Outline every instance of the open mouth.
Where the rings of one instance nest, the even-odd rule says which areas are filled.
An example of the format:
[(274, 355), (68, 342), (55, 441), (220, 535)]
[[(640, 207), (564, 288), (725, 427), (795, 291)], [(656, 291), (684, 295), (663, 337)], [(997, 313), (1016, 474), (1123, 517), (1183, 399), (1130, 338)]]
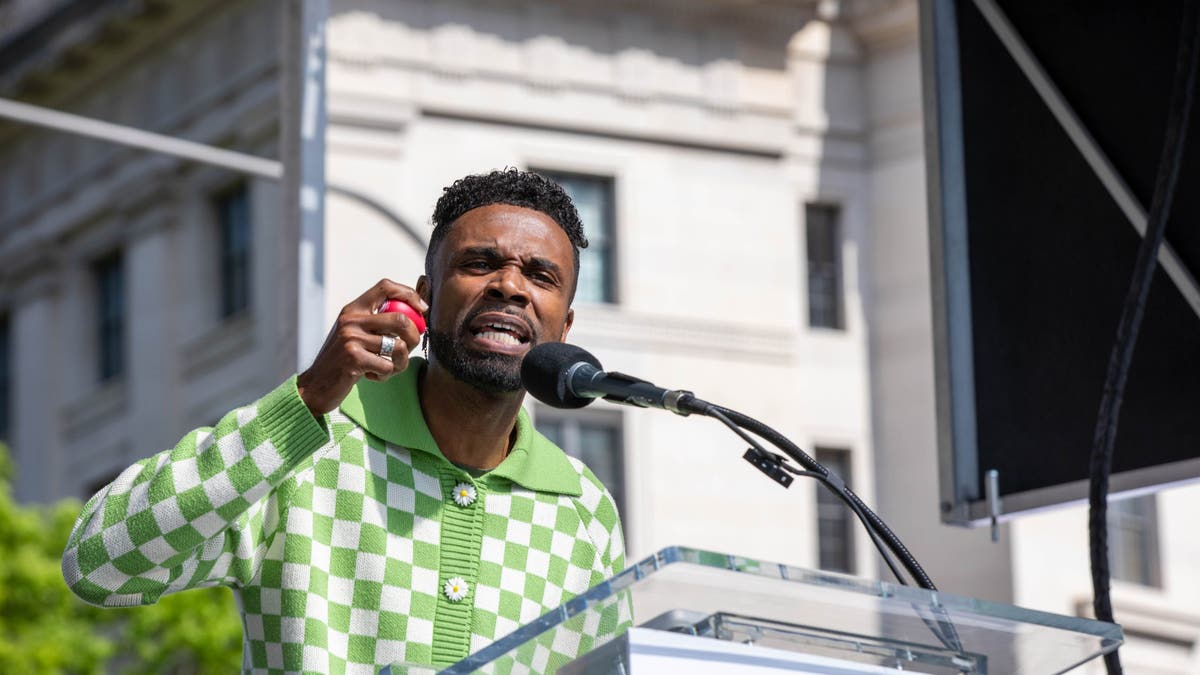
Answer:
[(476, 339), (503, 347), (519, 349), (531, 341), (531, 331), (522, 319), (499, 313), (483, 313), (470, 323), (470, 331)]

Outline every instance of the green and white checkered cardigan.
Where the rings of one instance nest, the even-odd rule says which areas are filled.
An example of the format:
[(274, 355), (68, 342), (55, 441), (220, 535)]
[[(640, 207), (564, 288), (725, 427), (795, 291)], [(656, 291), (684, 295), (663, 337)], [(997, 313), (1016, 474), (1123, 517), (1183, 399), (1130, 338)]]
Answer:
[[(537, 433), (522, 410), (514, 446), (501, 466), (476, 479), (448, 461), (438, 449), (420, 412), (416, 383), (424, 361), (414, 358), (408, 371), (384, 383), (361, 382), (338, 410), (318, 423), (299, 398), (294, 377), (257, 402), (229, 413), (213, 427), (192, 431), (176, 447), (131, 466), (88, 502), (76, 523), (63, 558), (63, 575), (74, 592), (90, 603), (107, 606), (150, 604), (167, 592), (219, 584), (233, 588), (244, 618), (244, 672), (369, 672), (390, 663), (450, 664), (620, 571), (624, 565), (623, 536), (613, 499), (592, 472)], [(629, 618), (625, 609), (581, 629), (578, 635), (536, 648), (519, 660), (536, 671), (564, 661), (615, 633)]]

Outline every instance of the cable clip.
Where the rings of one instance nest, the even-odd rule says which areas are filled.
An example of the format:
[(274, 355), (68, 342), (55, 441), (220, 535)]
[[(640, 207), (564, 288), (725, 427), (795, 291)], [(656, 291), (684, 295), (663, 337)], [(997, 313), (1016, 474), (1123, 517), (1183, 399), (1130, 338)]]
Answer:
[(795, 479), (786, 470), (777, 456), (767, 455), (752, 447), (744, 453), (743, 458), (773, 480), (787, 489)]

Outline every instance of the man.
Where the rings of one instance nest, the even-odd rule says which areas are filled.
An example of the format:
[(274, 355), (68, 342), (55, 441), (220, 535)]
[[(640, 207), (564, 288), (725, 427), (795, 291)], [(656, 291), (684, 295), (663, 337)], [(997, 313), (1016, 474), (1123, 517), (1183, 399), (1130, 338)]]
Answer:
[[(576, 210), (561, 187), (535, 174), (510, 169), (463, 178), (446, 189), (435, 208), (425, 271), (414, 289), (384, 280), (344, 308), (312, 366), (251, 405), (230, 412), (214, 426), (189, 433), (175, 448), (137, 463), (87, 502), (63, 556), (63, 575), (76, 595), (105, 607), (150, 604), (167, 592), (218, 584), (232, 587), (244, 617), (244, 672), (370, 672), (390, 663), (451, 664), (624, 568), (623, 538), (613, 499), (590, 470), (535, 432), (521, 406), (520, 362), (533, 344), (565, 340), (574, 319), (571, 304), (578, 276), (579, 248), (587, 245)], [(417, 329), (404, 314), (376, 312), (389, 299), (399, 299), (426, 313), (429, 361), (409, 354), (419, 343)], [(617, 627), (614, 617), (583, 631), (580, 650)], [(570, 659), (574, 646), (553, 655)]]

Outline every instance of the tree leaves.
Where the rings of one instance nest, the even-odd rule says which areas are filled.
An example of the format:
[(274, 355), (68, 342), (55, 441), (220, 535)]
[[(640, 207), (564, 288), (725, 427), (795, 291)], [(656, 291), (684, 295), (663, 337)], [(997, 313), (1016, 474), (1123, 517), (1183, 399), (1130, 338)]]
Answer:
[(231, 591), (223, 588), (201, 589), (164, 597), (154, 605), (133, 608), (109, 609), (93, 607), (72, 595), (61, 575), (61, 556), (74, 521), (82, 506), (77, 500), (66, 500), (50, 506), (19, 505), (12, 499), (11, 484), (16, 475), (7, 448), (0, 444), (0, 673), (167, 673), (182, 674), (237, 671), (240, 666), (242, 627)]

